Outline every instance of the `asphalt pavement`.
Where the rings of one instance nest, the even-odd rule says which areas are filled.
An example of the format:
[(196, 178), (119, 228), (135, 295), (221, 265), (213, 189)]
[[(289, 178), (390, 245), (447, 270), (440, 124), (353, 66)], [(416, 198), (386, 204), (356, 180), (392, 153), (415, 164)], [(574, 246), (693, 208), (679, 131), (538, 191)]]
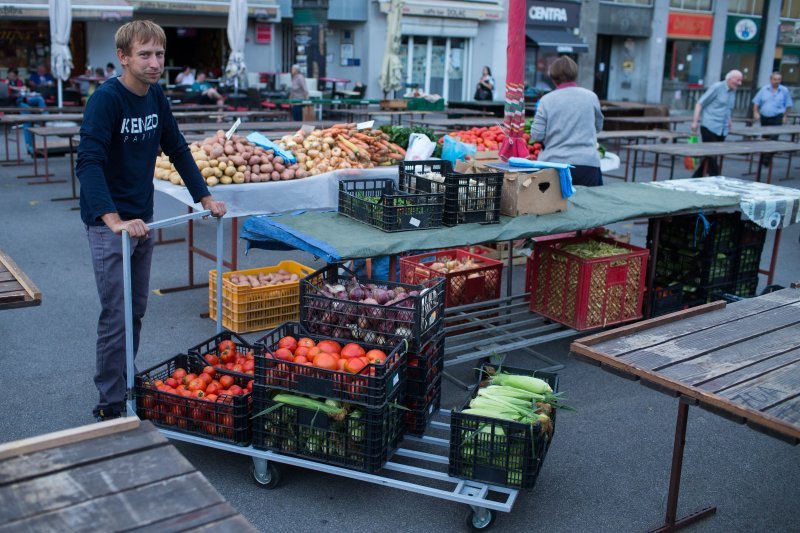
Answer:
[[(70, 194), (69, 184), (32, 185), (16, 176), (32, 172), (32, 166), (1, 166), (0, 171), (0, 245), (39, 287), (44, 296), (41, 307), (0, 311), (0, 381), (4, 395), (0, 412), (0, 441), (5, 442), (90, 423), (96, 393), (93, 383), (95, 328), (99, 308), (85, 233), (74, 201), (50, 201)], [(551, 448), (534, 489), (521, 492), (512, 513), (499, 515), (495, 531), (602, 532), (642, 531), (659, 526), (663, 522), (678, 400), (584, 363), (569, 355), (569, 339), (540, 346), (539, 351), (562, 365), (561, 388), (578, 411), (561, 413)], [(468, 507), (418, 494), (293, 467), (282, 468), (282, 484), (270, 491), (253, 483), (248, 457), (176, 442), (176, 447), (207, 477), (220, 493), (261, 531), (364, 531), (441, 532), (464, 531)], [(690, 409), (680, 502), (680, 516), (710, 505), (717, 505), (717, 514), (688, 529), (702, 532), (800, 531), (800, 449), (699, 409)], [(151, 293), (137, 365), (141, 368), (155, 364), (214, 335), (215, 324), (200, 315), (209, 308), (206, 288), (166, 294)], [(156, 246), (150, 288), (158, 289), (184, 285), (188, 282), (186, 242)], [(783, 232), (775, 282), (785, 286), (800, 279), (800, 227), (794, 225)], [(322, 264), (306, 253), (252, 251), (245, 256), (243, 242), (238, 243), (240, 268), (269, 265), (287, 257), (315, 267)], [(185, 213), (185, 207), (168, 196), (156, 194), (156, 220)], [(629, 222), (614, 225), (615, 231), (632, 234), (633, 244), (643, 244), (646, 225)], [(449, 408), (463, 402), (464, 392), (445, 380), (443, 406)], [(201, 246), (213, 249), (212, 223), (200, 222), (195, 233)], [(740, 160), (725, 160), (725, 175), (746, 178), (747, 164)], [(69, 179), (69, 158), (50, 159), (55, 178)], [(544, 363), (523, 354), (510, 354), (509, 363), (539, 369)], [(205, 279), (211, 262), (195, 258), (195, 280)], [(471, 365), (463, 365), (452, 372), (459, 379), (471, 380)], [(800, 187), (797, 168), (791, 168), (792, 179), (777, 184)], [(183, 227), (164, 230), (165, 238), (186, 236)], [(770, 233), (761, 264), (766, 264), (773, 242)], [(515, 269), (515, 285), (519, 286), (523, 276), (520, 268)], [(775, 162), (781, 172), (787, 167), (785, 158)], [(643, 169), (641, 176), (649, 180), (651, 169)]]

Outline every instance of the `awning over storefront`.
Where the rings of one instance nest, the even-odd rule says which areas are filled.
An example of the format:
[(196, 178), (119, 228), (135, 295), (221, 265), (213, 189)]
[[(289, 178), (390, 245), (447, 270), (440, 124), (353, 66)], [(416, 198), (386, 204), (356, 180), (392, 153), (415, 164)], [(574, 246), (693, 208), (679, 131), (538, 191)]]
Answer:
[[(410, 15), (426, 17), (435, 17), (449, 19), (461, 19), (501, 21), (505, 14), (505, 9), (496, 2), (488, 1), (484, 2), (444, 0), (405, 0), (403, 7), (403, 17)], [(380, 9), (382, 13), (388, 13), (389, 2), (380, 0)]]
[(527, 38), (534, 43), (541, 49), (554, 50), (560, 53), (584, 53), (588, 52), (588, 46), (581, 37), (576, 36), (567, 30), (562, 28), (534, 28), (528, 27), (526, 31)]
[[(133, 8), (127, 0), (73, 0), (72, 6), (72, 21), (89, 20), (104, 20), (115, 21), (132, 18)], [(0, 2), (0, 19), (18, 19), (33, 20), (38, 19), (49, 20), (49, 3), (45, 0), (16, 0), (12, 2)]]
[[(230, 0), (130, 0), (137, 13), (141, 12), (186, 14), (190, 13), (198, 15), (227, 16), (230, 9)], [(277, 0), (248, 0), (248, 15), (262, 21), (269, 21), (276, 22), (280, 21), (280, 8)]]

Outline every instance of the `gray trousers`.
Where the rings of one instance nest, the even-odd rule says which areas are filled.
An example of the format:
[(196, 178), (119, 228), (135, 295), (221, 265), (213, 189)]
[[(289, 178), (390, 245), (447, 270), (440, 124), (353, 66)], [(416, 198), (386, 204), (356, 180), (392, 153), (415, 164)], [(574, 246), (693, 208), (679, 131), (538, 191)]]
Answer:
[[(97, 330), (95, 384), (100, 394), (95, 414), (101, 409), (125, 412), (126, 370), (122, 244), (121, 236), (113, 233), (106, 225), (100, 226), (87, 226), (87, 233), (101, 309)], [(134, 356), (138, 350), (141, 324), (146, 309), (149, 290), (149, 281), (154, 240), (131, 239), (131, 253), (133, 332)]]

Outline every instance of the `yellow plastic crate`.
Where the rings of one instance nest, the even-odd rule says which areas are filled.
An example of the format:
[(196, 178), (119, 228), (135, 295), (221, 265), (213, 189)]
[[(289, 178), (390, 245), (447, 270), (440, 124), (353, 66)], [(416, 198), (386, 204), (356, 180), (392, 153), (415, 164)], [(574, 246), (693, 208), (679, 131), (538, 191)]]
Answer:
[[(291, 274), (296, 274), (300, 280), (315, 271), (311, 268), (294, 261), (286, 260), (274, 266), (227, 272), (223, 273), (223, 327), (236, 333), (244, 333), (272, 328), (288, 321), (297, 321), (299, 317), (299, 280), (271, 286), (254, 287), (234, 285), (230, 280), (232, 275), (253, 275), (275, 273), (282, 269)], [(216, 270), (209, 270), (209, 312), (211, 320), (216, 320)]]

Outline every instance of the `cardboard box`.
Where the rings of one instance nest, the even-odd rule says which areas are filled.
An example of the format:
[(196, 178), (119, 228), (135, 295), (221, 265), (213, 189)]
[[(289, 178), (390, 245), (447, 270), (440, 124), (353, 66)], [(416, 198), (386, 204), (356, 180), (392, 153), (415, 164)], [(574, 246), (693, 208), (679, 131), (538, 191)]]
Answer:
[(528, 214), (535, 214), (540, 215), (564, 211), (567, 209), (567, 200), (562, 197), (559, 175), (557, 170), (548, 168), (534, 172), (505, 172), (501, 197), (500, 213), (511, 217)]

